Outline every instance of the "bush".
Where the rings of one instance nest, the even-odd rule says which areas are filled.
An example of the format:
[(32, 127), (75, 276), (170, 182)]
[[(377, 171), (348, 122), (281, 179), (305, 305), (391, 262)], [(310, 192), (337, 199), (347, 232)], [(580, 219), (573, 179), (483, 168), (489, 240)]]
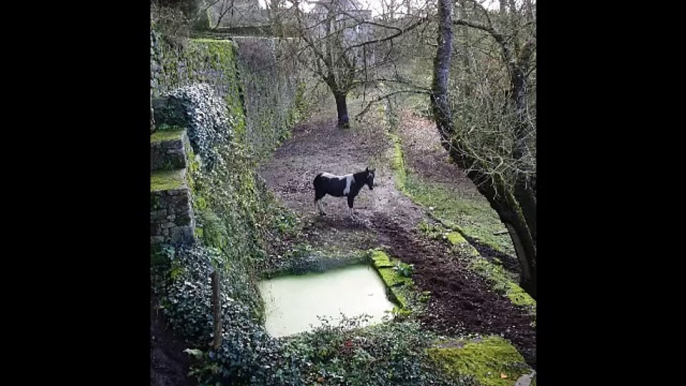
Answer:
[(212, 269), (212, 262), (220, 259), (220, 254), (216, 250), (199, 246), (183, 248), (168, 254), (168, 263), (160, 267), (164, 272), (160, 277), (157, 288), (166, 295), (161, 299), (161, 306), (170, 324), (186, 341), (199, 345), (212, 334), (211, 299), (211, 288), (209, 275)]
[[(343, 317), (340, 323), (334, 327), (327, 318), (322, 320), (324, 324), (312, 332), (303, 334), (286, 342), (284, 349), (300, 356), (309, 370), (305, 375), (306, 384), (316, 384), (358, 386), (377, 385), (381, 386), (422, 385), (457, 385), (444, 377), (440, 370), (432, 365), (426, 351), (435, 339), (434, 335), (421, 329), (417, 322), (391, 322), (361, 329), (361, 324), (366, 321), (364, 317), (350, 318)], [(466, 381), (458, 384), (470, 384)]]
[[(231, 383), (258, 385), (282, 385), (299, 384), (299, 367), (294, 358), (281, 352), (279, 341), (269, 336), (263, 326), (261, 298), (245, 267), (239, 262), (226, 262), (218, 250), (198, 245), (181, 248), (168, 255), (167, 265), (160, 266), (163, 271), (158, 289), (165, 293), (162, 308), (172, 327), (195, 349), (187, 350), (201, 359), (194, 372), (201, 382), (214, 383), (218, 381), (227, 381)], [(221, 347), (216, 351), (201, 352), (207, 347), (213, 336), (213, 321), (211, 299), (211, 284), (210, 275), (214, 266), (221, 269), (221, 293), (223, 329), (223, 339)]]

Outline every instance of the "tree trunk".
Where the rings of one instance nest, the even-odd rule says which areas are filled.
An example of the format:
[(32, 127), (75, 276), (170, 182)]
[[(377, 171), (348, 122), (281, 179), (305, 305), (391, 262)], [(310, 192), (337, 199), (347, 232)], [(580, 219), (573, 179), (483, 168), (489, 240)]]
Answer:
[(276, 36), (283, 38), (284, 36), (283, 26), (281, 18), (281, 13), (280, 15), (281, 10), (279, 7), (279, 0), (271, 0), (269, 10), (270, 19), (272, 24), (273, 32)]
[[(505, 225), (515, 248), (516, 255), (521, 267), (520, 285), (532, 298), (536, 299), (536, 261), (537, 253), (535, 236), (530, 228), (522, 205), (514, 193), (510, 192), (505, 181), (473, 170), (468, 173), (468, 177), (476, 184), (478, 190), (488, 201), (491, 207), (498, 215), (500, 219)], [(466, 157), (459, 154), (457, 150), (453, 147), (451, 151), (451, 158), (456, 159), (460, 167), (468, 167)], [(535, 220), (535, 206), (532, 213)]]
[[(438, 0), (438, 46), (434, 64), (434, 78), (432, 88), (431, 101), (437, 128), (441, 136), (443, 146), (450, 154), (452, 160), (463, 170), (471, 170), (467, 175), (475, 184), (478, 190), (489, 202), (507, 228), (513, 242), (518, 259), (522, 268), (520, 286), (535, 299), (536, 293), (535, 197), (532, 190), (526, 186), (526, 181), (517, 181), (511, 189), (505, 181), (496, 176), (490, 176), (471, 168), (475, 161), (456, 135), (448, 98), (448, 84), (452, 51), (452, 0)], [(526, 150), (519, 146), (518, 151)]]
[(349, 128), (349, 121), (347, 105), (347, 94), (339, 92), (334, 92), (336, 102), (338, 117), (338, 126), (342, 128)]
[[(515, 248), (516, 255), (521, 267), (520, 285), (532, 298), (536, 299), (536, 261), (537, 253), (535, 235), (529, 225), (529, 219), (525, 214), (524, 206), (514, 193), (510, 192), (505, 181), (476, 171), (470, 171), (467, 176), (477, 185), (478, 191), (487, 199), (492, 209), (496, 211), (500, 219), (505, 225)], [(451, 150), (451, 158), (460, 160), (459, 165), (464, 168), (464, 157), (457, 154), (457, 150)], [(533, 210), (534, 226), (535, 224), (535, 205)]]
[(506, 223), (507, 228), (514, 245), (518, 259), (522, 268), (522, 274), (520, 277), (520, 287), (534, 299), (536, 299), (536, 289), (537, 281), (536, 283), (535, 246), (535, 242), (529, 237), (520, 237), (520, 233), (526, 235), (526, 228), (520, 225), (518, 226)]
[[(532, 156), (527, 143), (529, 125), (527, 115), (527, 91), (528, 87), (525, 74), (521, 66), (526, 64), (521, 64), (513, 66), (512, 81), (512, 96), (515, 109), (516, 122), (514, 127), (515, 137), (515, 144), (513, 148), (513, 157), (521, 161), (519, 166), (523, 172), (528, 173), (533, 171)], [(516, 180), (513, 193), (520, 205), (530, 231), (535, 243), (536, 239), (536, 204), (535, 189), (527, 174), (521, 174)]]
[(430, 97), (433, 112), (439, 132), (441, 133), (442, 143), (444, 146), (449, 145), (449, 140), (454, 130), (447, 89), (450, 71), (450, 66), (452, 51), (452, 2), (449, 0), (439, 0), (438, 5), (438, 15), (439, 23), (437, 40), (438, 46), (434, 62), (434, 77), (432, 87), (432, 93)]
[[(463, 41), (461, 45), (461, 51), (462, 62), (464, 70), (467, 75), (467, 79), (471, 79), (471, 68), (469, 60), (469, 56), (466, 48), (469, 43), (469, 29), (463, 26), (462, 31), (462, 35)], [(460, 0), (460, 5), (459, 9), (461, 13), (461, 18), (466, 19), (467, 17), (466, 4), (466, 0)], [(464, 96), (465, 100), (472, 97), (472, 89), (471, 84), (467, 82), (464, 88)]]

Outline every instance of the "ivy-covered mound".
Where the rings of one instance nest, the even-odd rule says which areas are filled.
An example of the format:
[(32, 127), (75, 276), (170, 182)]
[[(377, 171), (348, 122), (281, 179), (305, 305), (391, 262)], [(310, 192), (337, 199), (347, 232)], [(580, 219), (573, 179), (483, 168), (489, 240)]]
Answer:
[[(290, 230), (282, 224), (283, 213), (254, 173), (255, 161), (247, 156), (244, 144), (230, 141), (228, 135), (213, 136), (205, 132), (217, 129), (210, 122), (229, 122), (228, 132), (237, 130), (230, 125), (242, 124), (244, 118), (207, 120), (212, 103), (202, 104), (194, 102), (194, 97), (208, 90), (202, 86), (192, 86), (177, 95), (191, 107), (186, 109), (190, 122), (207, 122), (188, 125), (189, 137), (194, 138), (193, 150), (203, 161), (202, 165), (192, 154), (188, 178), (193, 194), (193, 205), (198, 226), (197, 232), (200, 242), (193, 246), (167, 247), (157, 252), (153, 261), (153, 284), (167, 320), (188, 345), (187, 352), (197, 358), (194, 373), (202, 385), (230, 384), (240, 385), (446, 385), (455, 383), (447, 380), (428, 357), (427, 350), (434, 338), (410, 321), (394, 321), (371, 328), (360, 329), (357, 320), (346, 320), (339, 326), (325, 325), (312, 332), (289, 338), (274, 339), (268, 335), (263, 325), (264, 307), (257, 289), (255, 268), (267, 261), (265, 250), (267, 238), (277, 238)], [(214, 269), (220, 272), (223, 327), (221, 347), (217, 350), (211, 350), (213, 327), (210, 274)], [(204, 161), (213, 157), (214, 161), (210, 168)]]
[(216, 147), (221, 144), (228, 144), (233, 136), (233, 128), (238, 126), (240, 116), (227, 115), (227, 106), (223, 99), (215, 95), (210, 85), (206, 84), (197, 84), (192, 86), (182, 87), (170, 93), (169, 97), (171, 101), (170, 105), (178, 109), (183, 116), (180, 120), (186, 126), (190, 142), (196, 154), (201, 155), (206, 166), (211, 169), (215, 162), (220, 158), (216, 153)]

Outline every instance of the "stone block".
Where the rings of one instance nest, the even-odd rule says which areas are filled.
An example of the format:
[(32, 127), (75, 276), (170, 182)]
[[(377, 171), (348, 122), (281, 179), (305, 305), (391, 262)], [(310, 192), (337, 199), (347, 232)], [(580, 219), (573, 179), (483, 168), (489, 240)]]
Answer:
[(156, 244), (163, 243), (165, 239), (164, 237), (160, 236), (151, 236), (151, 244)]
[(175, 227), (171, 229), (170, 238), (170, 243), (193, 243), (194, 239), (193, 228), (189, 226), (182, 226), (180, 227)]

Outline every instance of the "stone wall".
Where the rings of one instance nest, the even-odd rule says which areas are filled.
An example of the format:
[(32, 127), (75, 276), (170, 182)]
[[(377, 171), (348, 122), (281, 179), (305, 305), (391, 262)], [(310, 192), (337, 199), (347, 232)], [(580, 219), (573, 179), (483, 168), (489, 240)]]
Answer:
[(152, 134), (150, 139), (151, 165), (151, 174), (150, 233), (152, 245), (163, 243), (175, 244), (191, 244), (195, 242), (194, 234), (195, 222), (191, 202), (191, 189), (189, 188), (187, 171), (189, 166), (190, 143), (185, 130), (178, 128), (173, 128), (165, 130), (159, 130)]
[(280, 39), (260, 37), (237, 37), (233, 37), (238, 47), (238, 65), (241, 85), (244, 92), (244, 103), (247, 122), (246, 143), (255, 155), (259, 157), (267, 155), (284, 139), (297, 118), (296, 114), (298, 78), (295, 60), (289, 53), (293, 43), (292, 39)]
[(185, 131), (164, 131), (156, 133), (159, 138), (151, 138), (151, 147), (150, 151), (151, 167), (151, 171), (166, 169), (169, 170), (187, 168), (187, 161), (184, 146), (188, 146), (189, 141)]
[(194, 239), (194, 232), (195, 224), (192, 212), (190, 196), (190, 192), (187, 187), (182, 186), (175, 189), (151, 191), (151, 217), (150, 226), (151, 244), (155, 244), (166, 242), (173, 244), (184, 243), (191, 243)]
[(220, 97), (224, 98), (229, 106), (233, 109), (232, 115), (242, 115), (242, 91), (240, 87), (236, 63), (236, 44), (228, 40), (220, 40), (198, 39), (182, 40), (164, 37), (151, 28), (151, 89), (153, 98), (161, 96), (180, 87), (187, 86), (197, 83), (208, 83)]

